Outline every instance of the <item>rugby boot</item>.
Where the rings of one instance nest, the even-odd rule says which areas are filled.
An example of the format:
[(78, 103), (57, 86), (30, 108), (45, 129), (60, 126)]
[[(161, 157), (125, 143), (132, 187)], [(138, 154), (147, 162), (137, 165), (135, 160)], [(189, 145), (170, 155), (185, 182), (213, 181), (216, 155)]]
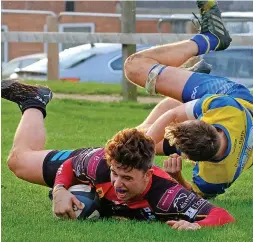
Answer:
[(214, 50), (218, 51), (219, 50), (223, 50), (227, 48), (232, 40), (229, 34), (229, 33), (225, 27), (221, 17), (221, 12), (218, 6), (218, 4), (215, 0), (211, 0), (201, 1), (197, 0), (197, 5), (200, 10), (201, 19), (199, 20), (200, 28), (200, 33), (203, 34), (207, 32), (209, 32), (216, 36), (218, 40), (218, 44), (216, 46)]
[(17, 103), (22, 112), (23, 113), (26, 109), (31, 108), (36, 108), (40, 110), (43, 114), (44, 118), (46, 115), (46, 106), (52, 98), (53, 94), (51, 90), (47, 87), (43, 86), (35, 86), (29, 85), (22, 83), (17, 80), (2, 80), (1, 83), (1, 97), (7, 100)]
[(212, 69), (212, 65), (207, 63), (203, 58), (202, 60), (201, 60), (194, 65), (192, 66), (187, 68), (183, 68), (183, 69), (187, 69), (186, 70), (198, 73), (204, 73), (208, 74), (210, 73)]

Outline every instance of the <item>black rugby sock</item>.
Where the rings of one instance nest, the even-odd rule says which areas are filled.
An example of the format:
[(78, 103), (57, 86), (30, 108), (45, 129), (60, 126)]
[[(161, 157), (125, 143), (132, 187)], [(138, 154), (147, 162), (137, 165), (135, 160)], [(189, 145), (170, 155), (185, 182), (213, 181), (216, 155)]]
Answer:
[(30, 108), (34, 108), (40, 110), (42, 112), (44, 119), (46, 116), (46, 106), (39, 101), (33, 99), (29, 99), (25, 101), (20, 105), (19, 106), (23, 115), (24, 111)]

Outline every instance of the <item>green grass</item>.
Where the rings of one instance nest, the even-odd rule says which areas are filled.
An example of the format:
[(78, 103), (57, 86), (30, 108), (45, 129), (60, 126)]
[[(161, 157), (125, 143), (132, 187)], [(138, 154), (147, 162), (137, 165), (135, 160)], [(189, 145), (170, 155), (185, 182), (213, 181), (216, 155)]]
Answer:
[[(58, 80), (60, 81), (48, 81), (44, 82), (38, 81), (26, 81), (26, 83), (32, 84), (36, 84), (45, 85), (49, 86), (53, 91), (57, 93), (76, 94), (83, 94), (110, 95), (121, 95), (122, 91), (122, 85), (120, 84), (107, 84), (103, 83), (87, 82), (74, 83), (65, 81)], [(143, 88), (137, 87), (137, 92), (139, 96), (149, 96)]]
[[(6, 163), (7, 156), (12, 144), (14, 133), (20, 118), (20, 112), (15, 104), (2, 100), (2, 241), (30, 241), (47, 242), (60, 241), (115, 242), (134, 241), (138, 242), (183, 241), (213, 241), (217, 242), (238, 241), (253, 241), (252, 223), (253, 219), (253, 169), (247, 170), (227, 192), (226, 195), (222, 195), (211, 202), (217, 205), (222, 206), (229, 210), (237, 219), (236, 223), (217, 228), (206, 228), (195, 232), (189, 231), (182, 232), (174, 231), (165, 225), (158, 222), (152, 223), (129, 221), (99, 220), (95, 222), (83, 221), (60, 221), (52, 216), (51, 203), (47, 196), (48, 189), (41, 186), (30, 184), (15, 177), (8, 169)], [(55, 99), (48, 107), (48, 116), (45, 122), (48, 136), (47, 137), (46, 148), (61, 149), (68, 149), (91, 146), (101, 146), (116, 132), (121, 129), (138, 125), (147, 115), (154, 106), (149, 105), (130, 103), (105, 103), (70, 100), (59, 100)], [(184, 174), (189, 180), (191, 176), (191, 164), (186, 164), (183, 169)], [(156, 157), (156, 163), (161, 165), (164, 157)]]
[[(60, 81), (47, 81), (43, 82), (39, 81), (25, 81), (25, 83), (32, 84), (46, 85), (51, 88), (53, 92), (57, 93), (72, 94), (77, 94), (82, 95), (86, 94), (97, 95), (121, 95), (122, 93), (122, 85), (120, 84), (110, 84), (91, 82), (85, 82), (75, 83), (64, 81), (58, 80)], [(137, 92), (138, 96), (147, 96), (152, 97), (146, 92), (144, 88), (137, 87)], [(251, 93), (253, 94), (253, 90)]]

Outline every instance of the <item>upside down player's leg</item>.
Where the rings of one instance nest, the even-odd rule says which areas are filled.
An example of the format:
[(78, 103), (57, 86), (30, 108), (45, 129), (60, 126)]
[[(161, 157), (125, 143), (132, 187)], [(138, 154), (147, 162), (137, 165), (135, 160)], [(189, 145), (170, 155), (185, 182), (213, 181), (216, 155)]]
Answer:
[(138, 126), (136, 127), (139, 129), (144, 128), (144, 129), (149, 127), (163, 114), (169, 110), (174, 108), (182, 104), (182, 103), (172, 98), (165, 98), (159, 102), (152, 110), (145, 120)]
[(221, 14), (215, 1), (198, 1), (198, 5), (200, 9), (202, 19), (201, 28), (201, 32), (192, 38), (191, 40), (160, 46), (139, 52), (129, 57), (125, 63), (125, 71), (129, 80), (134, 83), (147, 89), (149, 93), (154, 94), (157, 92), (176, 99), (180, 101), (185, 101), (182, 96), (185, 85), (193, 74), (191, 72), (177, 68), (190, 58), (194, 56), (206, 53), (210, 50), (220, 50), (225, 49), (229, 46), (231, 39), (221, 20)]
[(185, 61), (194, 56), (198, 54), (198, 48), (196, 43), (192, 41), (188, 40), (182, 42), (160, 46), (136, 53), (128, 58), (125, 63), (125, 72), (128, 79), (132, 82), (142, 87), (145, 87), (148, 77), (152, 68), (157, 64), (161, 64), (167, 66), (159, 75), (156, 82), (155, 88), (155, 92), (159, 93), (163, 95), (171, 97), (180, 101), (182, 101), (182, 91), (187, 81), (192, 74), (192, 72), (178, 68), (175, 68), (182, 65)]
[[(170, 98), (166, 98), (164, 99), (158, 103), (145, 120), (138, 126), (136, 127), (139, 129), (147, 129), (163, 114), (169, 110), (174, 108), (182, 104), (182, 103), (174, 99)], [(156, 145), (156, 155), (164, 155), (164, 140), (157, 144)], [(175, 148), (174, 147), (170, 147), (170, 152), (167, 151), (166, 154), (172, 153), (176, 153), (177, 152)], [(167, 141), (166, 144), (168, 143)]]

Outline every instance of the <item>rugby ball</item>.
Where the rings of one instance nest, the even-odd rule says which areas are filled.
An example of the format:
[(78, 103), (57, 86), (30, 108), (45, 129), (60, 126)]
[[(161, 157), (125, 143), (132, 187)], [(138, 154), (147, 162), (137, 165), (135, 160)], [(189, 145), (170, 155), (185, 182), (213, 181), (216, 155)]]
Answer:
[(73, 205), (73, 209), (76, 215), (77, 219), (81, 220), (84, 219), (96, 219), (100, 217), (99, 208), (99, 198), (97, 193), (96, 192), (95, 188), (88, 185), (82, 184), (78, 184), (80, 185), (75, 185), (70, 187), (68, 190), (70, 192), (77, 197), (77, 198), (83, 205), (83, 209), (78, 209), (76, 205)]

